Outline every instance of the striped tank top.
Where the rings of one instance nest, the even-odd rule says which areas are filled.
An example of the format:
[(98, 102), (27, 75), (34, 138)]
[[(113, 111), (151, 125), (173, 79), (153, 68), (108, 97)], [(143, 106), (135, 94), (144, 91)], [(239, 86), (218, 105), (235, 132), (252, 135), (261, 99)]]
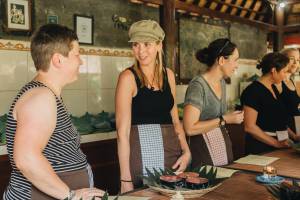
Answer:
[[(57, 123), (54, 131), (42, 153), (47, 159), (56, 173), (73, 171), (83, 169), (87, 167), (87, 162), (86, 157), (80, 148), (80, 138), (79, 134), (71, 121), (71, 119), (61, 99), (56, 96), (55, 95), (57, 107)], [(17, 125), (17, 121), (13, 117), (13, 111), (16, 103), (20, 97), (30, 89), (38, 87), (47, 87), (43, 84), (36, 81), (31, 81), (23, 87), (17, 95), (12, 104), (8, 113), (6, 133), (7, 149), (12, 169), (10, 181), (6, 191), (3, 196), (4, 200), (27, 200), (31, 199), (31, 184), (16, 167), (13, 157), (13, 150), (15, 134)]]

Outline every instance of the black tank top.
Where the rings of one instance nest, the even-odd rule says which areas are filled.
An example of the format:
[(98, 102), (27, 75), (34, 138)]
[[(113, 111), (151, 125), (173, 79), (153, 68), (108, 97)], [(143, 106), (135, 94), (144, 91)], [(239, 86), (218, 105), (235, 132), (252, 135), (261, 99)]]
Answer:
[(163, 82), (163, 90), (152, 90), (145, 86), (141, 88), (141, 82), (138, 77), (134, 69), (132, 68), (128, 68), (134, 75), (137, 87), (137, 92), (136, 96), (132, 100), (132, 115), (131, 117), (132, 121), (132, 125), (143, 124), (171, 124), (172, 122), (171, 114), (171, 110), (174, 104), (174, 99), (170, 87), (167, 76), (167, 72), (164, 70), (163, 77), (164, 75)]
[[(298, 106), (300, 102), (300, 97), (298, 95), (296, 90), (290, 90), (284, 82), (282, 82), (282, 90), (281, 97), (287, 109), (288, 114), (291, 116), (299, 116), (300, 114), (299, 109), (298, 111)], [(292, 83), (294, 84), (293, 81)]]

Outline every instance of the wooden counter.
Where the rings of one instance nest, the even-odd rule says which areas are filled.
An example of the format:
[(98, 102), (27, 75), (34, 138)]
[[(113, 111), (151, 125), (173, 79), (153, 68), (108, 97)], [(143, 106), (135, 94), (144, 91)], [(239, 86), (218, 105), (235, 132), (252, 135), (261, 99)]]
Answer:
[[(283, 150), (278, 150), (263, 154), (265, 156), (276, 157), (280, 158), (269, 165), (274, 166), (277, 170), (277, 174), (284, 177), (300, 179), (300, 154), (294, 150), (292, 149), (281, 149)], [(254, 172), (259, 172), (261, 173), (263, 169), (263, 166), (246, 164), (234, 163), (225, 167), (229, 168)]]
[[(108, 191), (111, 194), (117, 194), (119, 190), (119, 166), (118, 162), (117, 149), (116, 132), (110, 132), (108, 133), (99, 133), (81, 136), (82, 149), (87, 156), (88, 161), (91, 165), (94, 173), (95, 186)], [(229, 132), (233, 145), (234, 160), (244, 156), (244, 136), (245, 136), (242, 125), (228, 125)], [(6, 150), (6, 146), (2, 145), (0, 148), (0, 197), (7, 185), (9, 180), (11, 170)]]
[[(267, 190), (265, 186), (256, 182), (255, 179), (255, 174), (241, 173), (234, 174), (231, 178), (224, 181), (219, 187), (212, 191), (206, 194), (201, 197), (188, 199), (191, 200), (273, 200), (272, 196)], [(169, 200), (170, 198), (162, 195), (150, 189), (146, 189), (138, 191), (125, 195), (145, 197), (151, 197), (151, 200)]]

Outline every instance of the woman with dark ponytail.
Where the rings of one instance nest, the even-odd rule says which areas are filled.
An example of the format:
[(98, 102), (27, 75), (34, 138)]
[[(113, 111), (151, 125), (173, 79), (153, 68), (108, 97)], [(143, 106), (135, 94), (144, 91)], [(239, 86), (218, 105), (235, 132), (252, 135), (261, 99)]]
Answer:
[(261, 153), (273, 150), (277, 148), (284, 148), (288, 147), (287, 136), (288, 138), (288, 119), (286, 110), (282, 102), (278, 97), (278, 93), (276, 92), (274, 84), (281, 83), (286, 77), (288, 69), (289, 58), (281, 53), (270, 53), (265, 55), (257, 66), (262, 72), (262, 76), (247, 87), (243, 92), (241, 96), (241, 100), (243, 107), (245, 117), (244, 128), (247, 133), (246, 138), (246, 154)]
[(218, 166), (230, 163), (233, 159), (231, 143), (230, 139), (224, 128), (225, 123), (233, 124), (240, 124), (243, 120), (243, 112), (237, 111), (230, 113), (226, 113), (226, 91), (224, 78), (230, 77), (237, 68), (239, 55), (236, 45), (226, 38), (222, 38), (211, 42), (208, 47), (197, 51), (196, 56), (198, 61), (207, 65), (207, 70), (202, 74), (194, 78), (190, 83), (186, 93), (185, 99), (184, 114), (183, 120), (185, 131), (189, 137), (190, 148), (192, 155), (192, 167), (196, 167), (200, 165), (207, 164)]

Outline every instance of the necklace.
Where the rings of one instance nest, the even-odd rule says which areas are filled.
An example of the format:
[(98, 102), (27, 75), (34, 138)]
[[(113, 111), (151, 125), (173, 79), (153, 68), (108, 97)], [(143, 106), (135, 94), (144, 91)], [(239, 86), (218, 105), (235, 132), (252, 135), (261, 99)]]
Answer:
[(155, 76), (153, 76), (152, 83), (149, 82), (151, 81), (148, 81), (150, 85), (150, 88), (153, 92), (155, 88), (154, 86), (154, 82)]
[[(144, 76), (148, 85), (147, 87), (149, 88), (149, 89), (154, 91), (155, 89), (154, 85), (155, 79), (155, 73), (154, 71), (153, 77), (151, 83), (148, 78), (144, 73)], [(149, 87), (150, 85), (150, 89)]]

